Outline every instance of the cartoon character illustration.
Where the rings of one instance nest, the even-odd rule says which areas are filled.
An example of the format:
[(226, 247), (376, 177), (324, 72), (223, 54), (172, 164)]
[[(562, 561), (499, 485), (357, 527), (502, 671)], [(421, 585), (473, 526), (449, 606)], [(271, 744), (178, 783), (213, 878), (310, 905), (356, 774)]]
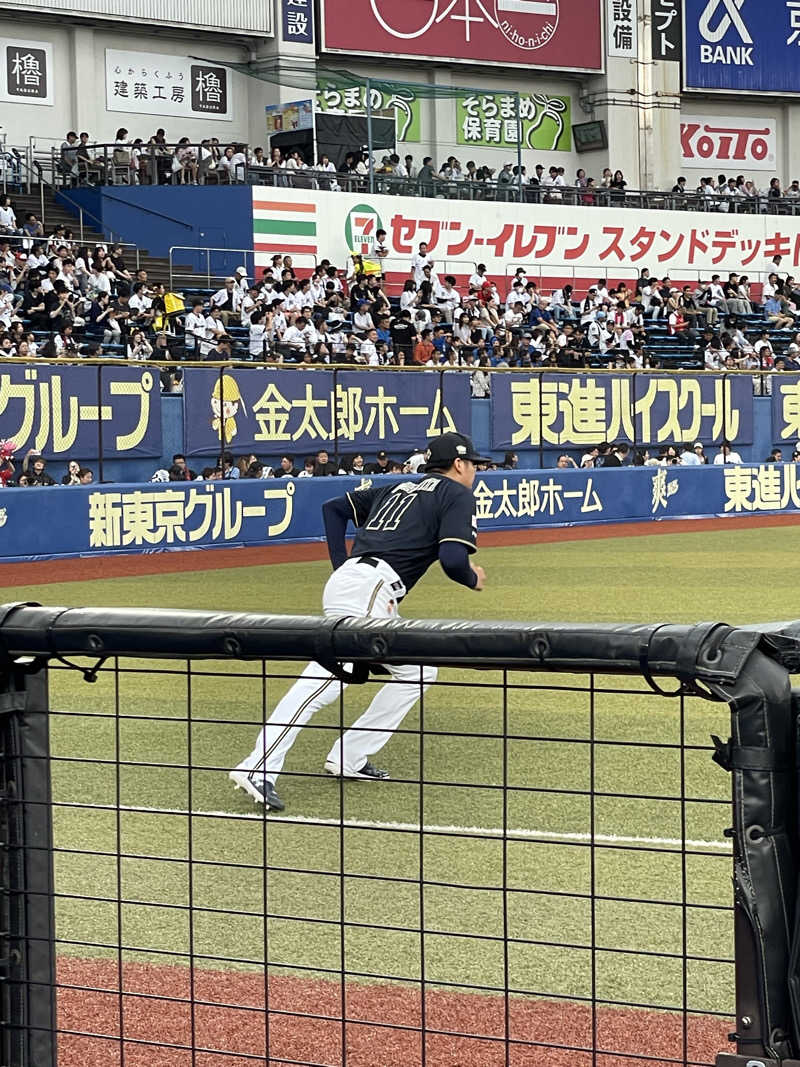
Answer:
[(246, 409), (237, 382), (231, 375), (223, 374), (221, 378), (217, 378), (211, 395), (211, 408), (213, 416), (211, 423), (213, 429), (223, 443), (229, 443), (238, 434), (236, 419), (240, 404), (245, 415)]

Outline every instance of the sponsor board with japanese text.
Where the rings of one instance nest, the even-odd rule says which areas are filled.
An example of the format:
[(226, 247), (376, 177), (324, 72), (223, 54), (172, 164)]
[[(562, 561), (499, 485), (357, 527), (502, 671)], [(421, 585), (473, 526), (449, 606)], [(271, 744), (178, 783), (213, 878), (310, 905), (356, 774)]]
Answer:
[(684, 84), (687, 89), (767, 93), (800, 93), (800, 0), (684, 0)]
[(717, 442), (725, 439), (738, 444), (750, 444), (753, 439), (753, 407), (752, 380), (747, 376), (676, 376), (651, 374), (620, 375), (493, 375), (491, 401), (491, 448), (496, 449), (547, 447), (579, 448), (593, 446), (602, 441), (625, 441), (642, 445), (691, 444), (698, 440)]
[[(376, 484), (374, 478), (330, 477), (313, 479), (279, 479), (12, 489), (3, 491), (0, 518), (0, 561), (96, 554), (133, 553), (255, 545), (324, 539), (321, 507), (327, 499)], [(477, 476), (473, 489), (479, 534), (483, 531), (755, 513), (800, 512), (800, 469), (795, 463), (689, 467), (650, 467), (597, 470), (541, 470), (485, 472)], [(383, 474), (380, 485), (401, 479)]]
[(735, 168), (746, 172), (756, 170), (774, 172), (777, 158), (777, 136), (775, 120), (737, 117), (699, 117), (682, 114), (680, 123), (681, 159), (683, 166), (703, 169), (708, 165), (729, 170)]
[(570, 151), (571, 101), (569, 97), (553, 96), (543, 93), (520, 93), (519, 100), (510, 93), (465, 94), (457, 99), (457, 144), (490, 147), (516, 147), (520, 140), (523, 148), (545, 151)]
[(538, 205), (503, 202), (471, 202), (467, 211), (463, 200), (324, 192), (253, 187), (254, 231), (261, 254), (256, 265), (267, 266), (273, 253), (294, 251), (343, 264), (350, 254), (350, 215), (355, 211), (381, 218), (390, 250), (386, 270), (407, 273), (411, 256), (423, 240), (439, 269), (450, 260), (463, 264), (454, 273), (470, 273), (469, 263), (485, 263), (490, 275), (504, 275), (508, 266), (525, 265), (531, 277), (562, 277), (566, 280), (599, 272), (610, 279), (633, 277), (645, 266), (658, 278), (670, 273), (674, 278), (710, 278), (712, 273), (743, 272), (754, 278), (772, 268), (771, 262), (776, 253), (782, 255), (785, 270), (800, 268), (800, 217), (791, 216), (697, 213), (597, 207), (584, 210), (557, 204)]
[(406, 0), (401, 5), (391, 0), (322, 0), (323, 50), (355, 53), (450, 60), (473, 63), (499, 63), (546, 69), (600, 71), (603, 67), (601, 0)]
[(609, 57), (635, 59), (638, 54), (638, 21), (637, 0), (606, 0), (606, 27), (607, 53)]
[(421, 107), (415, 86), (393, 83), (391, 91), (382, 87), (370, 86), (368, 100), (366, 84), (353, 86), (340, 84), (333, 80), (326, 80), (318, 86), (316, 100), (319, 111), (332, 113), (362, 116), (368, 114), (368, 105), (373, 116), (389, 115), (394, 111), (397, 142), (419, 142), (421, 138)]
[(314, 9), (312, 0), (282, 0), (282, 35), (285, 42), (310, 45), (314, 43)]
[(225, 67), (173, 55), (105, 49), (106, 110), (138, 114), (189, 117), (207, 116), (215, 119), (228, 121), (233, 119), (229, 89), (230, 73)]
[(333, 452), (376, 451), (390, 442), (393, 448), (412, 450), (442, 432), (456, 430), (471, 432), (470, 381), (468, 374), (448, 375), (381, 372), (315, 371), (232, 369), (221, 376), (219, 371), (194, 368), (184, 376), (184, 422), (186, 455), (219, 453), (221, 441), (238, 453), (275, 454), (286, 452), (302, 457), (326, 446)]
[[(14, 441), (18, 456), (33, 449), (52, 459), (93, 458), (102, 453), (107, 459), (161, 456), (161, 395), (157, 369), (120, 366), (116, 367), (13, 365), (4, 363), (0, 369), (0, 439)], [(98, 397), (98, 377), (101, 383)]]
[(24, 103), (44, 105), (52, 105), (54, 101), (53, 78), (52, 47), (50, 43), (4, 38), (0, 40), (0, 100), (11, 103)]

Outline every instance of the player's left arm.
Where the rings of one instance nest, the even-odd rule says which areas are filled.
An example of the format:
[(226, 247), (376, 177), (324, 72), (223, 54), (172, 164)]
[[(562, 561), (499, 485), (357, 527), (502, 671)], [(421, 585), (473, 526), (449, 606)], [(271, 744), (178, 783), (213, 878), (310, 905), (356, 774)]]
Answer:
[(457, 491), (454, 486), (439, 519), (439, 559), (443, 569), (450, 579), (473, 589), (482, 590), (485, 575), (481, 568), (474, 567), (469, 560), (469, 556), (476, 551), (477, 532), (474, 499), (469, 491)]

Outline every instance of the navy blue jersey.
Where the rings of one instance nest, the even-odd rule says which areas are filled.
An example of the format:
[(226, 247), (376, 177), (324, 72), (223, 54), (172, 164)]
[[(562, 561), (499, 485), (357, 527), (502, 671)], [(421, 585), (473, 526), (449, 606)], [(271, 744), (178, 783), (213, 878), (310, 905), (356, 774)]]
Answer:
[(440, 544), (445, 541), (464, 543), (469, 553), (476, 552), (477, 525), (474, 497), (471, 490), (449, 478), (434, 472), (419, 481), (406, 481), (389, 486), (347, 492), (357, 530), (351, 556), (371, 555), (383, 560), (392, 567), (409, 590), (438, 558)]

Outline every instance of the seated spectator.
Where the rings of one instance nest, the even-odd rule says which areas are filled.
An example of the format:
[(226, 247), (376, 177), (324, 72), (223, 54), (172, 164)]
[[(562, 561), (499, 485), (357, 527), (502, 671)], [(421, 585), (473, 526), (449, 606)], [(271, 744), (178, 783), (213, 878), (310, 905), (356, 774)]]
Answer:
[(94, 475), (92, 470), (88, 468), (81, 468), (78, 473), (79, 483), (81, 485), (88, 485), (93, 483), (94, 479)]
[(142, 330), (138, 329), (132, 332), (127, 348), (127, 358), (130, 360), (141, 361), (150, 359), (153, 353), (153, 349)]
[(315, 472), (316, 460), (314, 456), (307, 456), (304, 461), (304, 469), (298, 473), (297, 477), (302, 478), (313, 477)]
[(23, 473), (26, 477), (28, 486), (52, 486), (56, 484), (54, 480), (46, 471), (46, 461), (42, 455), (37, 450), (32, 448), (25, 455), (22, 466)]
[(313, 472), (314, 477), (337, 475), (339, 470), (338, 464), (329, 458), (329, 452), (324, 448), (317, 451)]
[(195, 472), (188, 468), (186, 458), (184, 454), (179, 453), (173, 455), (172, 460), (173, 467), (177, 467), (183, 471), (183, 480), (195, 480), (196, 476)]
[(235, 480), (240, 478), (240, 472), (238, 466), (235, 465), (234, 456), (230, 451), (224, 451), (222, 457), (222, 478), (225, 480)]
[(273, 477), (278, 478), (292, 478), (297, 477), (300, 473), (299, 469), (294, 466), (294, 457), (290, 455), (283, 455), (280, 460), (279, 467), (273, 470)]
[(179, 142), (174, 152), (171, 166), (173, 181), (177, 184), (197, 184), (198, 168), (198, 157), (188, 137), (182, 137)]
[(366, 469), (366, 473), (372, 475), (376, 475), (388, 473), (389, 468), (391, 461), (386, 450), (382, 450), (377, 453), (376, 462), (368, 465)]
[(734, 464), (741, 464), (742, 460), (740, 455), (734, 451), (730, 442), (724, 439), (721, 444), (719, 452), (714, 458), (713, 465)]
[(80, 480), (79, 476), (81, 467), (78, 461), (74, 460), (69, 460), (67, 466), (67, 470), (61, 480), (61, 484), (67, 486), (80, 484)]

